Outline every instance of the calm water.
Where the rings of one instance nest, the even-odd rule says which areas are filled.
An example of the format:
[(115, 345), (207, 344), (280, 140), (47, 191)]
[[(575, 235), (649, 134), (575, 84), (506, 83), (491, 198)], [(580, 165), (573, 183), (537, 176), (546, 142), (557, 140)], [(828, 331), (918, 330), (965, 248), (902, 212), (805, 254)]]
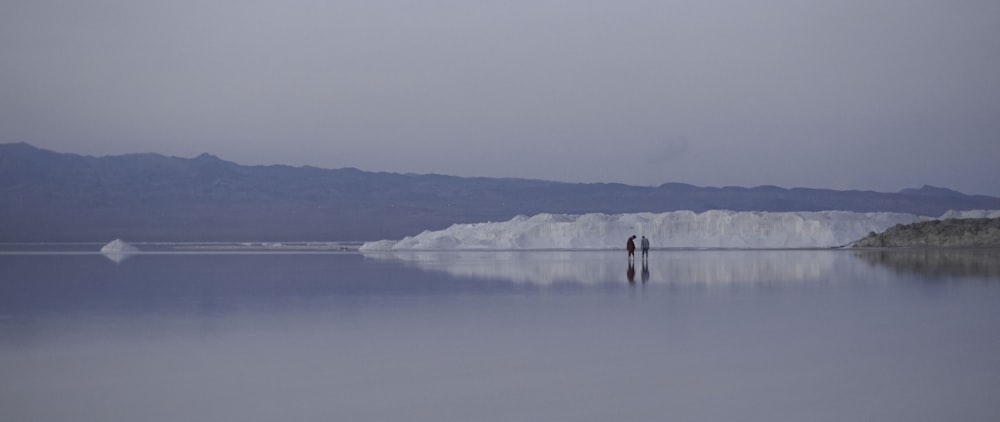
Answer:
[(630, 271), (622, 252), (595, 252), (362, 254), (358, 253), (200, 254), (139, 254), (117, 263), (100, 254), (0, 254), (0, 421), (272, 421), (276, 420), (411, 421), (807, 420), (812, 421), (1000, 421), (1000, 251), (798, 251), (654, 251), (645, 268), (639, 260)]

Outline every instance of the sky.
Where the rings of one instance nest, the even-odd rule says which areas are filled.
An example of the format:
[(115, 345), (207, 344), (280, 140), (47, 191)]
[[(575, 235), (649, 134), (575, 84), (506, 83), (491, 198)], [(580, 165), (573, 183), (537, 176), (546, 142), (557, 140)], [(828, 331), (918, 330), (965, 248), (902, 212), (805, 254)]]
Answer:
[(768, 0), (756, 1), (588, 0), (426, 1), (382, 0), (5, 0), (0, 3), (0, 143), (23, 142), (58, 151), (100, 156), (142, 152), (189, 157), (205, 152), (243, 164), (283, 164), (378, 171), (543, 179), (573, 182), (617, 182), (649, 187), (674, 181), (705, 186), (776, 186), (892, 191), (929, 184), (973, 194), (1000, 195), (1000, 2), (993, 0)]

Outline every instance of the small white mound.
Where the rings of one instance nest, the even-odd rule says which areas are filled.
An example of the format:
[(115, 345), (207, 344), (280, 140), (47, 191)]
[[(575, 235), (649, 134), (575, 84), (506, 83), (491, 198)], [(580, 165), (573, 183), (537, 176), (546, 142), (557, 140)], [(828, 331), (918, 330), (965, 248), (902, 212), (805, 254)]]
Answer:
[(127, 243), (120, 239), (116, 239), (101, 247), (101, 253), (110, 254), (119, 254), (132, 253), (139, 252), (139, 249), (134, 246)]

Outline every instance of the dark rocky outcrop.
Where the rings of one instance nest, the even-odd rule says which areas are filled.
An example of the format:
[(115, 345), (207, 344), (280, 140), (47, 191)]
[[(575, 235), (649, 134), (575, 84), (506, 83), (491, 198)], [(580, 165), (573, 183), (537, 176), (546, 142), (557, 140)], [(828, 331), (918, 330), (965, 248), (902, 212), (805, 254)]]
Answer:
[(853, 246), (861, 248), (868, 247), (971, 247), (1000, 246), (1000, 218), (975, 218), (971, 219), (955, 219), (935, 220), (891, 227), (882, 233), (871, 233), (866, 237), (855, 242)]

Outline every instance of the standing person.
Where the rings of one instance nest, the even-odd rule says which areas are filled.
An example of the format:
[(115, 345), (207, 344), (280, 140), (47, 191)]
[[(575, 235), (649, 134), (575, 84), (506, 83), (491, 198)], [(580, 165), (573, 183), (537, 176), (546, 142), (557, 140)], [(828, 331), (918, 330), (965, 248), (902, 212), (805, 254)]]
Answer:
[(641, 242), (641, 246), (642, 256), (643, 260), (647, 259), (648, 253), (648, 252), (650, 245), (649, 240), (644, 236), (642, 236)]
[(634, 258), (635, 244), (633, 240), (637, 237), (633, 234), (632, 236), (628, 238), (627, 245), (627, 247), (628, 257), (630, 261)]

